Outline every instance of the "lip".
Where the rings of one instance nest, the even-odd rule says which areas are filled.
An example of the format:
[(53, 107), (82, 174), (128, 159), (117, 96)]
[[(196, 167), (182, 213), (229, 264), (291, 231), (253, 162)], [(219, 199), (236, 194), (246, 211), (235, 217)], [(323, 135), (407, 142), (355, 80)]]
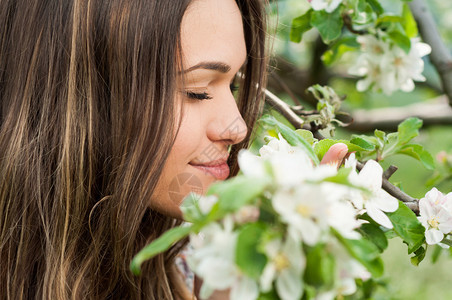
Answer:
[(219, 180), (223, 180), (227, 179), (230, 173), (230, 169), (225, 159), (221, 159), (219, 160), (213, 161), (205, 163), (200, 164), (194, 163), (189, 163), (192, 167), (196, 168), (212, 176), (216, 179)]

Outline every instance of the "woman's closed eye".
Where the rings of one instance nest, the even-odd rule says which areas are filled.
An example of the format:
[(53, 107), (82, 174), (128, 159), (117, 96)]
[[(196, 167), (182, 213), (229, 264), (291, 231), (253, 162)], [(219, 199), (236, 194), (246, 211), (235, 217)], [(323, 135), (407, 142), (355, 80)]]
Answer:
[[(188, 98), (198, 100), (209, 100), (213, 98), (211, 95), (206, 92), (186, 91), (185, 93)], [(229, 86), (232, 93), (236, 92), (239, 88), (233, 81)]]
[(186, 96), (191, 99), (200, 100), (208, 100), (212, 99), (212, 95), (211, 97), (207, 92), (200, 92), (202, 93), (190, 91), (186, 91)]

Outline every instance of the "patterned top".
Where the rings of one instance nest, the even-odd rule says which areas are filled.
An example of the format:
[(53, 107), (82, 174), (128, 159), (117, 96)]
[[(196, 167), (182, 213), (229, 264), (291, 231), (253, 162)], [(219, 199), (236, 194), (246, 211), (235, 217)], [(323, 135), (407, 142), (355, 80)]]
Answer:
[(190, 254), (193, 250), (192, 245), (191, 247), (190, 242), (178, 255), (175, 260), (176, 265), (184, 277), (184, 280), (189, 291), (191, 291), (194, 295), (194, 279), (195, 277), (193, 272), (189, 267), (187, 261), (187, 255)]

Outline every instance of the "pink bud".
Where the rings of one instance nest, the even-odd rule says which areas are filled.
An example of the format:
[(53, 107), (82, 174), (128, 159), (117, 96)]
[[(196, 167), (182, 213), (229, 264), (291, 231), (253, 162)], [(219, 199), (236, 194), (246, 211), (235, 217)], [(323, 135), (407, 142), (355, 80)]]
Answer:
[(258, 220), (260, 213), (259, 208), (255, 206), (248, 205), (241, 208), (240, 208), (238, 212), (234, 214), (234, 219), (236, 223), (242, 224), (252, 222), (254, 222)]
[(437, 161), (442, 162), (440, 163), (445, 163), (447, 160), (447, 153), (443, 150), (444, 151), (440, 151), (436, 156)]

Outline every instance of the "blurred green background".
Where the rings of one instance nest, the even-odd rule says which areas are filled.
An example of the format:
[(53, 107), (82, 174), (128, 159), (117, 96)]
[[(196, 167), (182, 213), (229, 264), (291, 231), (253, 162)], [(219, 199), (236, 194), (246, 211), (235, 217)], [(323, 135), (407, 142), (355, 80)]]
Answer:
[[(297, 77), (301, 85), (309, 85), (309, 82), (327, 84), (333, 87), (339, 95), (347, 95), (343, 107), (352, 114), (355, 109), (371, 109), (387, 107), (403, 107), (410, 104), (428, 101), (441, 95), (439, 78), (435, 70), (426, 58), (424, 74), (428, 82), (418, 85), (412, 93), (397, 92), (389, 97), (383, 94), (370, 92), (362, 93), (357, 92), (355, 86), (357, 80), (346, 75), (346, 71), (356, 56), (346, 55), (339, 61), (327, 69), (318, 62), (324, 48), (319, 42), (317, 33), (314, 29), (304, 34), (302, 43), (298, 44), (289, 41), (290, 26), (292, 19), (301, 15), (310, 7), (306, 0), (280, 0), (271, 2), (271, 11), (270, 29), (272, 53), (272, 66), (269, 79), (269, 89), (290, 104), (294, 104), (293, 98), (280, 88), (282, 82), (288, 83)], [(437, 300), (452, 299), (452, 256), (448, 250), (443, 250), (436, 263), (432, 263), (431, 257), (434, 247), (428, 249), (426, 258), (418, 267), (411, 265), (407, 252), (407, 247), (398, 239), (390, 241), (389, 249), (383, 255), (385, 261), (386, 277), (381, 280), (387, 283), (387, 289), (378, 292), (375, 299), (404, 299), (416, 300), (433, 299)], [(400, 168), (391, 178), (391, 182), (398, 184), (407, 193), (416, 198), (421, 198), (430, 190), (429, 181), (435, 175), (434, 171), (426, 170), (421, 163), (409, 157), (397, 156), (383, 162), (384, 167), (394, 164)], [(441, 150), (452, 154), (452, 126), (440, 125), (423, 128), (417, 140), (435, 157)], [(452, 49), (452, 1), (436, 0), (426, 0), (438, 23), (438, 27), (446, 44)], [(447, 180), (436, 186), (444, 193), (452, 192), (452, 180)], [(303, 106), (310, 107), (305, 95), (298, 90), (292, 90)], [(342, 128), (336, 132), (335, 138), (348, 138), (354, 133)], [(379, 0), (389, 2), (396, 0)]]

